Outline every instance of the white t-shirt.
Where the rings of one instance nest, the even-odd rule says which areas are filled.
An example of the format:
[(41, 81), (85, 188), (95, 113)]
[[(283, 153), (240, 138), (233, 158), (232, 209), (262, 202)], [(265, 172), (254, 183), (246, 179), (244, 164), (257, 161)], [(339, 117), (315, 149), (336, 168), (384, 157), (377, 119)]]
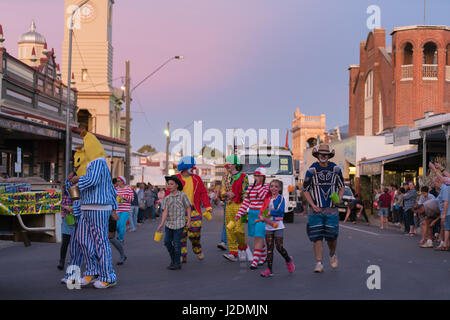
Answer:
[[(283, 221), (284, 220), (279, 220), (281, 221), (275, 221), (278, 223), (278, 227), (276, 228), (274, 228), (267, 223), (266, 224), (265, 230), (267, 231), (271, 231), (280, 230), (285, 228)], [(272, 198), (268, 207), (269, 213), (271, 212), (269, 211), (275, 210), (273, 203), (274, 199)]]

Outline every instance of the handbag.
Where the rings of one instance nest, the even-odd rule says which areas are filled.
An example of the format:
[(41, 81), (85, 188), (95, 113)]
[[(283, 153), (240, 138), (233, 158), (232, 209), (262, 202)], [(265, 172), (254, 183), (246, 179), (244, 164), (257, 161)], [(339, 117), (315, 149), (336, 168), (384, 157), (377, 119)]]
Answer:
[(65, 216), (66, 221), (68, 226), (71, 226), (75, 224), (75, 218), (73, 214), (68, 214), (70, 215)]

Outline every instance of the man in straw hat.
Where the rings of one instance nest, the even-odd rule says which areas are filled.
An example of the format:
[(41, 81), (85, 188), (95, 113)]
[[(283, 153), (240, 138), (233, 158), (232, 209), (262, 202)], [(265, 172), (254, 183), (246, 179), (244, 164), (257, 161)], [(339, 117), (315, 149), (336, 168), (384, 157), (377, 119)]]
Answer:
[[(323, 237), (327, 241), (330, 252), (330, 262), (332, 268), (337, 268), (338, 264), (338, 260), (336, 254), (337, 239), (339, 230), (339, 218), (338, 209), (332, 199), (338, 202), (342, 199), (345, 189), (344, 181), (341, 170), (335, 163), (329, 161), (335, 154), (334, 150), (330, 151), (329, 145), (321, 144), (318, 149), (313, 147), (312, 155), (317, 158), (318, 162), (313, 163), (308, 170), (305, 175), (303, 190), (310, 207), (310, 211), (308, 217), (307, 231), (309, 238), (314, 244), (314, 251), (316, 259), (316, 264), (314, 272), (320, 273), (324, 270), (322, 262), (323, 250)], [(340, 199), (336, 199), (336, 191)]]

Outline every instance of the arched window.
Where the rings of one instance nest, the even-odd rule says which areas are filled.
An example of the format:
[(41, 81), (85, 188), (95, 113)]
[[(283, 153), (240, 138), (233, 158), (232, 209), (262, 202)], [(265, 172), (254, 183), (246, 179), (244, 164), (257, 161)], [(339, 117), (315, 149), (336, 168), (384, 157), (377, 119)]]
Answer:
[(403, 55), (403, 65), (412, 65), (413, 63), (413, 48), (412, 44), (408, 42), (405, 46), (404, 48)]
[(446, 80), (449, 81), (450, 81), (450, 44), (448, 44), (446, 48), (446, 71), (445, 69), (446, 75)]
[(373, 95), (373, 73), (374, 72), (370, 71), (369, 72), (366, 79), (365, 86), (365, 98), (367, 99), (372, 97)]
[(364, 112), (364, 135), (372, 135), (373, 133), (373, 72), (371, 71), (370, 70), (366, 78), (365, 85), (365, 91)]
[(403, 52), (403, 62), (401, 68), (402, 76), (402, 80), (412, 80), (413, 78), (413, 48), (412, 44), (408, 42), (404, 47)]
[(317, 139), (312, 137), (313, 138), (309, 138), (307, 141), (307, 148), (309, 148), (313, 147), (317, 145)]
[(438, 64), (437, 55), (437, 47), (435, 43), (431, 42), (428, 42), (424, 45), (423, 50), (423, 78), (433, 79), (437, 79), (438, 69), (437, 62)]

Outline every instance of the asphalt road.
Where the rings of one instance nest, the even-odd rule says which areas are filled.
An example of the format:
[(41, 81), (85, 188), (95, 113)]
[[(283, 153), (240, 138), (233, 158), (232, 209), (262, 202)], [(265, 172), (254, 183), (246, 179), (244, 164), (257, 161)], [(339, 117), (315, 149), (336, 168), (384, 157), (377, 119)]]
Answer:
[[(328, 249), (325, 249), (324, 259), (325, 273), (313, 274), (314, 262), (312, 246), (306, 235), (306, 216), (296, 216), (293, 224), (286, 224), (285, 237), (285, 248), (294, 258), (296, 269), (294, 274), (289, 275), (282, 258), (276, 251), (274, 259), (274, 278), (263, 278), (259, 275), (263, 267), (255, 271), (250, 270), (246, 263), (230, 262), (221, 255), (225, 252), (215, 247), (220, 238), (223, 208), (219, 207), (214, 211), (214, 220), (204, 222), (202, 237), (205, 259), (200, 262), (192, 252), (189, 243), (188, 263), (183, 265), (183, 270), (171, 271), (166, 268), (169, 263), (168, 253), (162, 243), (153, 242), (153, 236), (158, 222), (153, 221), (140, 227), (136, 233), (126, 233), (125, 248), (129, 260), (122, 266), (114, 266), (118, 276), (118, 285), (105, 291), (89, 287), (78, 290), (70, 290), (59, 282), (65, 272), (56, 269), (60, 244), (34, 243), (29, 248), (22, 245), (0, 246), (0, 299), (141, 299), (162, 300), (221, 299), (225, 300), (260, 299), (266, 300), (335, 299), (450, 299), (450, 293), (448, 281), (450, 274), (450, 252), (438, 252), (431, 249), (423, 249), (418, 246), (419, 239), (405, 236), (397, 229), (381, 230), (374, 226), (341, 224), (338, 245), (339, 268), (332, 270), (329, 265)], [(380, 266), (381, 288), (369, 290), (367, 286), (367, 268), (372, 265)], [(118, 252), (113, 248), (113, 261), (118, 261)]]

